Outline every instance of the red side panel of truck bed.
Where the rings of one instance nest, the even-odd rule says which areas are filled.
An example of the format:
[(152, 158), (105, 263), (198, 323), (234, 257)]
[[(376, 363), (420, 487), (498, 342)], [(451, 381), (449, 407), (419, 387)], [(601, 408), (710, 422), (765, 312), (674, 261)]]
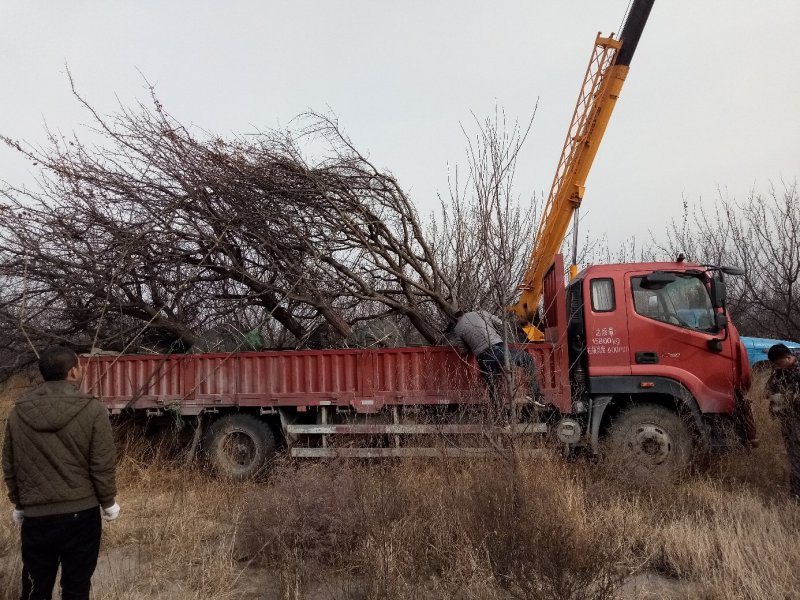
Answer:
[[(360, 412), (375, 412), (385, 405), (443, 404), (485, 401), (486, 393), (474, 360), (465, 360), (449, 347), (413, 347), (387, 349), (254, 352), (226, 354), (96, 356), (82, 358), (85, 369), (84, 388), (105, 402), (115, 414), (125, 408), (141, 410), (174, 407), (184, 414), (196, 414), (201, 409), (235, 407), (299, 407), (326, 405), (349, 406)], [(555, 357), (562, 353), (550, 344), (540, 343), (525, 346), (533, 356), (540, 373), (541, 388), (546, 401), (562, 407), (566, 376)]]
[(553, 263), (545, 274), (543, 281), (543, 316), (544, 338), (553, 348), (551, 359), (552, 377), (551, 385), (560, 391), (553, 395), (552, 404), (558, 408), (562, 413), (572, 413), (572, 403), (569, 385), (569, 358), (567, 329), (568, 331), (568, 319), (564, 278), (564, 269), (563, 256), (559, 254), (554, 257)]
[[(474, 359), (464, 359), (450, 346), (405, 347), (407, 348), (255, 352), (215, 354), (95, 356), (81, 358), (85, 368), (84, 389), (101, 399), (115, 414), (126, 408), (145, 410), (173, 408), (184, 414), (195, 414), (204, 409), (239, 407), (256, 407), (266, 410), (281, 407), (295, 407), (301, 411), (313, 405), (348, 406), (360, 412), (375, 412), (385, 405), (450, 404), (486, 401), (487, 393)], [(567, 322), (563, 260), (558, 254), (546, 275), (543, 284), (545, 341), (520, 346), (532, 355), (537, 369), (543, 400), (564, 412), (569, 412), (571, 406), (567, 341)]]

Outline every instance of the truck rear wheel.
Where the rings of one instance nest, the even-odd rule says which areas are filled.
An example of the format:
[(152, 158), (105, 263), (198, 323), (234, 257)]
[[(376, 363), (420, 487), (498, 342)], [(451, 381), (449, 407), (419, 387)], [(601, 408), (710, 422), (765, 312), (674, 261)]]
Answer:
[(267, 424), (251, 415), (243, 414), (230, 414), (222, 417), (212, 423), (206, 435), (205, 452), (207, 457), (217, 474), (235, 480), (245, 480), (254, 476), (262, 469), (275, 450), (276, 445), (275, 436)]
[(608, 438), (609, 459), (623, 468), (625, 475), (640, 481), (675, 478), (687, 469), (691, 461), (693, 448), (692, 435), (687, 423), (675, 412), (663, 406), (654, 404), (638, 404), (623, 410), (612, 422)]

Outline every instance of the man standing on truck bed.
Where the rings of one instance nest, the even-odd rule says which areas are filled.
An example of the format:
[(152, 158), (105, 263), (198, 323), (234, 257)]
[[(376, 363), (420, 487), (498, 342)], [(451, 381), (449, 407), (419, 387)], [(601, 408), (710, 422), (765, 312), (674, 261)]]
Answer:
[(454, 320), (449, 324), (446, 333), (451, 341), (459, 342), (476, 358), (480, 370), (488, 389), (490, 397), (495, 406), (500, 407), (502, 400), (498, 398), (497, 377), (506, 372), (511, 365), (524, 367), (529, 375), (529, 395), (534, 399), (538, 394), (538, 385), (533, 360), (527, 352), (509, 349), (498, 331), (502, 331), (503, 323), (499, 318), (484, 310), (469, 312), (457, 311)]
[(773, 371), (768, 381), (767, 388), (769, 396), (770, 412), (779, 419), (789, 462), (789, 470), (790, 492), (795, 498), (800, 499), (800, 363), (788, 347), (783, 344), (776, 344), (769, 349), (768, 355)]
[(83, 375), (78, 356), (69, 348), (54, 346), (41, 351), (38, 366), (45, 383), (18, 399), (8, 417), (3, 447), (2, 464), (9, 497), (14, 506), (11, 519), (21, 527), (22, 577), (22, 598), (26, 600), (50, 599), (59, 565), (61, 565), (61, 600), (88, 600), (92, 577), (98, 558), (101, 536), (101, 516), (108, 521), (118, 517), (120, 509), (116, 502), (115, 449), (107, 409), (97, 400), (81, 391), (78, 387)]

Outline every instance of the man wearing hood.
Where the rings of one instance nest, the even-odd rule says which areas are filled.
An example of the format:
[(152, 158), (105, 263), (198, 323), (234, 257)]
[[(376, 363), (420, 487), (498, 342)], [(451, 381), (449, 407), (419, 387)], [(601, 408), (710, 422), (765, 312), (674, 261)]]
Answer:
[(772, 415), (780, 422), (782, 434), (788, 457), (790, 492), (796, 499), (800, 500), (800, 362), (795, 354), (784, 344), (775, 344), (768, 350), (768, 358), (773, 369), (767, 384), (767, 389), (769, 396), (769, 408)]
[(61, 600), (88, 599), (92, 577), (98, 558), (101, 535), (101, 518), (112, 520), (118, 517), (120, 509), (116, 502), (115, 449), (107, 410), (99, 401), (80, 391), (79, 384), (83, 375), (78, 356), (69, 348), (54, 346), (41, 351), (38, 365), (45, 383), (18, 399), (9, 415), (4, 438), (2, 465), (10, 500), (14, 506), (11, 519), (21, 526), (22, 578), (22, 598), (28, 600), (50, 599), (59, 565), (61, 569)]

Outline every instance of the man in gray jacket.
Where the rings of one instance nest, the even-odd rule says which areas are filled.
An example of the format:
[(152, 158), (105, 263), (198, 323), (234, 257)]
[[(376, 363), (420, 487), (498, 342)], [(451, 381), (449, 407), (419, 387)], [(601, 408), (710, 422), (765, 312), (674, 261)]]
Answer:
[(538, 396), (539, 388), (532, 356), (523, 350), (513, 350), (508, 348), (500, 334), (503, 328), (503, 323), (499, 318), (484, 310), (470, 312), (457, 311), (454, 322), (447, 327), (448, 340), (459, 342), (476, 358), (480, 370), (488, 389), (491, 400), (498, 406), (500, 401), (498, 397), (496, 379), (512, 365), (524, 367), (529, 375), (529, 394), (533, 399)]
[(68, 348), (56, 346), (41, 351), (38, 367), (45, 382), (17, 400), (8, 418), (3, 446), (2, 466), (10, 500), (14, 506), (11, 519), (21, 525), (22, 577), (22, 599), (27, 600), (50, 600), (59, 564), (61, 565), (61, 600), (88, 600), (92, 577), (98, 558), (101, 535), (101, 517), (107, 520), (117, 519), (120, 509), (116, 502), (115, 449), (107, 410), (100, 402), (80, 390), (79, 385), (83, 375), (78, 356)]

